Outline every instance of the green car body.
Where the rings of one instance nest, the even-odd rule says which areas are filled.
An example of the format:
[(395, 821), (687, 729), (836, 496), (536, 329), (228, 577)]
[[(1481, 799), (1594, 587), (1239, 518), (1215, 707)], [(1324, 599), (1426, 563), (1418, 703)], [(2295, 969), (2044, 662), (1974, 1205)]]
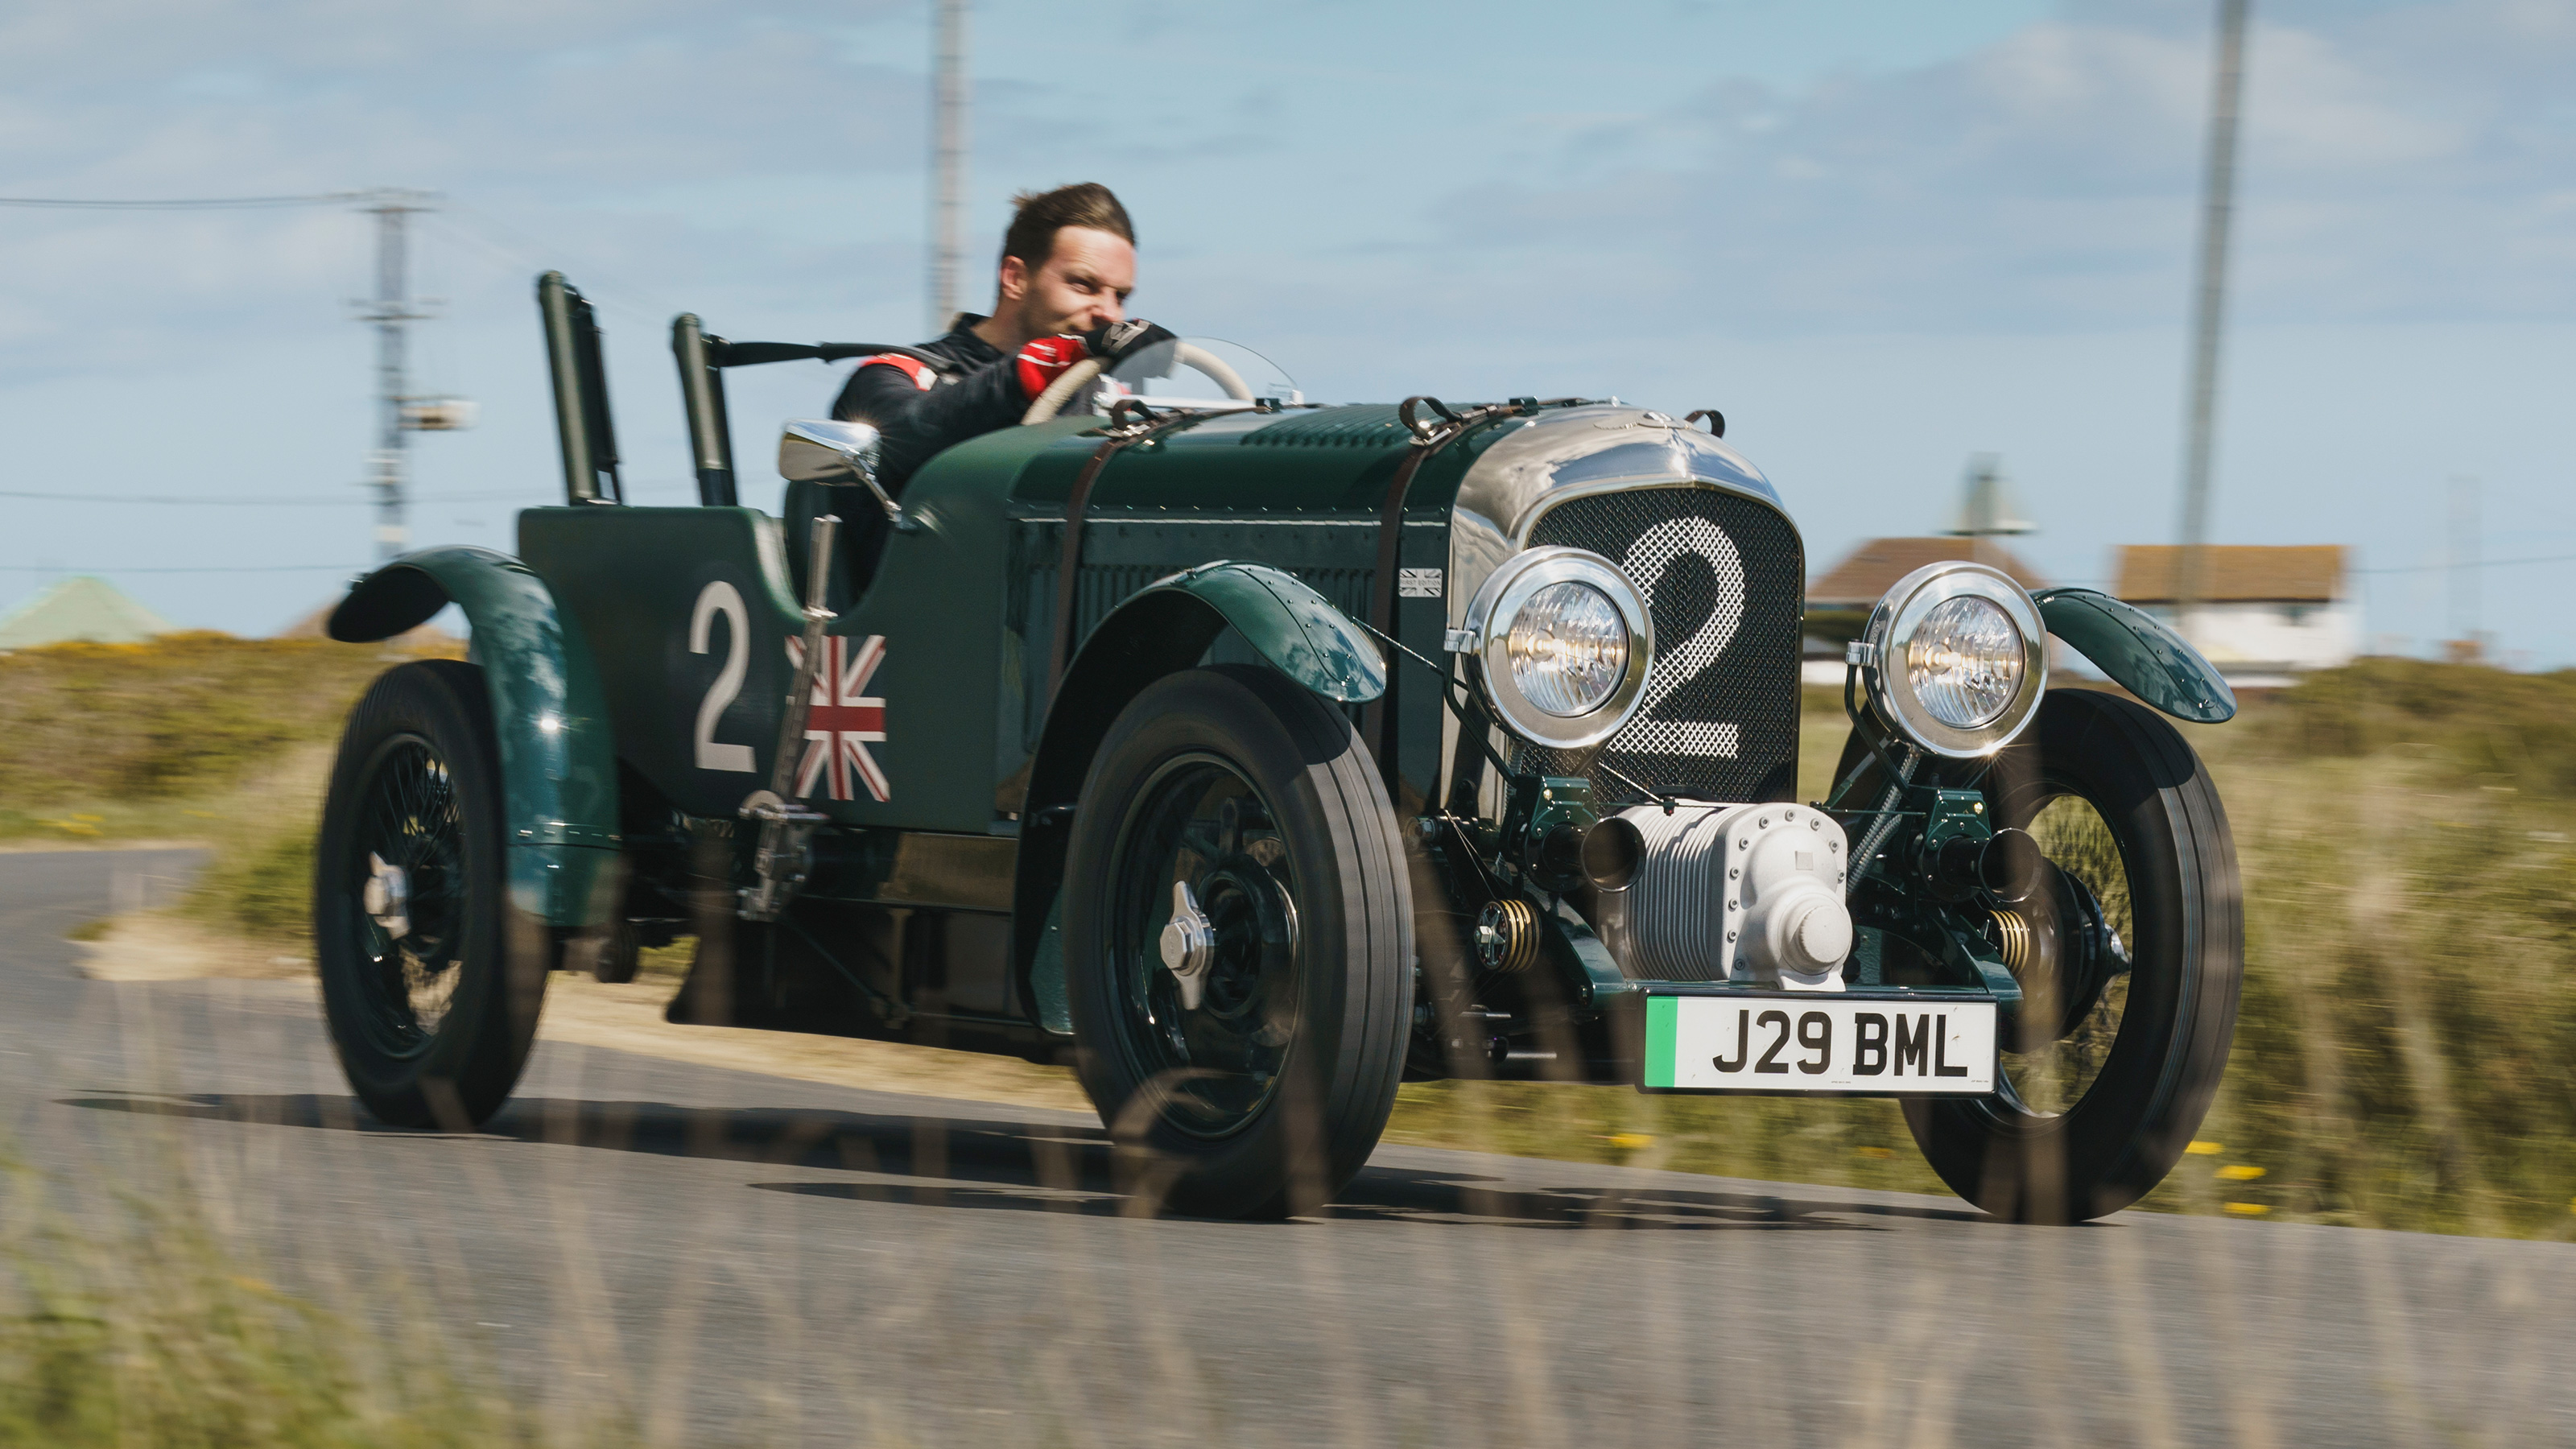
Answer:
[[(1095, 764), (1157, 682), (1214, 665), (1271, 670), (1337, 713), (1378, 779), (1409, 884), (1413, 1024), (1403, 1074), (1533, 1076), (1671, 1089), (1675, 1025), (1691, 997), (1776, 1005), (1818, 988), (1894, 1009), (1975, 1003), (2011, 1027), (2032, 962), (2084, 951), (2083, 1004), (2131, 959), (2092, 893), (2065, 887), (2061, 944), (2035, 950), (2003, 878), (1998, 784), (1914, 751), (1865, 704), (1833, 801), (1796, 807), (1805, 548), (1776, 488), (1711, 427), (1614, 402), (1520, 399), (1477, 407), (1243, 405), (1057, 418), (954, 445), (909, 478), (899, 503), (800, 473), (780, 517), (738, 504), (720, 367), (868, 349), (723, 343), (683, 316), (674, 328), (702, 498), (694, 508), (625, 505), (588, 308), (552, 273), (539, 284), (555, 366), (568, 502), (522, 513), (517, 557), (456, 547), (412, 554), (359, 581), (330, 623), (337, 639), (382, 639), (459, 604), (490, 699), (510, 907), (555, 939), (700, 940), (673, 1017), (880, 1036), (1058, 1060), (1071, 1056), (1066, 893), (1076, 823)], [(1511, 713), (1485, 611), (1559, 563), (1629, 596), (1631, 673), (1611, 724)], [(1685, 881), (1710, 913), (1672, 925), (1672, 867), (1638, 864), (1682, 806), (1730, 830), (1798, 832), (1816, 921), (1834, 979), (1802, 988), (1788, 965), (1748, 971), (1733, 929), (1755, 858)], [(2018, 611), (2026, 659), (2052, 630), (2158, 709), (2205, 722), (2233, 714), (2234, 697), (2201, 657), (2156, 619), (2088, 590), (2026, 595), (1994, 574), (1995, 617)], [(2234, 1012), (2231, 976), (2222, 1017), (2199, 1022), (2195, 1086), (2130, 1138), (2197, 1121)], [(898, 519), (863, 590), (822, 522), (883, 506)], [(1979, 1173), (1984, 1137), (1917, 1124), (1946, 1177)], [(400, 925), (405, 878), (374, 857), (366, 915)], [(2092, 1206), (2126, 1201), (2165, 1169), (2104, 1168)], [(1199, 909), (1186, 891), (1168, 907), (1163, 963), (1185, 976), (1184, 927)], [(2202, 895), (2234, 890), (2221, 817), (2208, 845)], [(1892, 590), (1871, 637), (1912, 627)], [(2208, 961), (2242, 950), (2215, 915)], [(2015, 708), (2035, 709), (2046, 668), (2038, 662)], [(2215, 811), (2172, 795), (2171, 821)]]
[[(844, 650), (882, 644), (860, 698), (881, 702), (883, 741), (869, 742), (886, 798), (860, 785), (805, 797), (832, 822), (805, 905), (854, 904), (958, 915), (961, 939), (1012, 941), (1004, 960), (942, 962), (947, 1002), (961, 1020), (1026, 1049), (1043, 1047), (1059, 985), (1032, 982), (1061, 874), (1061, 816), (1107, 723), (1144, 683), (1207, 659), (1259, 659), (1364, 719), (1372, 703), (1390, 708), (1391, 795), (1415, 805), (1437, 798), (1456, 735), (1436, 677), (1397, 655), (1398, 677), (1366, 628), (1389, 488), (1419, 442), (1390, 405), (1215, 415), (1120, 451), (1093, 487), (1084, 516), (1072, 655), (1054, 688), (1050, 655), (1068, 497), (1105, 430), (1094, 417), (992, 433), (944, 452), (919, 472), (903, 496), (916, 529), (892, 535), (873, 584), (828, 627)], [(630, 855), (675, 854), (689, 820), (731, 822), (745, 795), (769, 779), (801, 616), (792, 523), (746, 507), (661, 508), (585, 503), (522, 513), (518, 559), (448, 548), (407, 559), (361, 583), (334, 626), (341, 637), (385, 637), (455, 599), (474, 623), (478, 658), (497, 680), (572, 680), (563, 700), (502, 694), (495, 708), (513, 721), (559, 715), (558, 733), (504, 728), (506, 770), (530, 775), (506, 742), (525, 735), (582, 760), (578, 819), (540, 793), (512, 792), (513, 828), (624, 832)], [(1634, 460), (1610, 459), (1610, 484), (1666, 489), (1762, 520), (1779, 543), (1767, 569), (1779, 608), (1738, 628), (1737, 650), (1768, 656), (1750, 731), (1769, 743), (1759, 780), (1782, 799), (1795, 771), (1797, 537), (1756, 471), (1728, 455), (1721, 479), (1653, 478)], [(1446, 579), (1460, 484), (1493, 447), (1536, 427), (1593, 434), (1612, 422), (1669, 456), (1680, 424), (1631, 408), (1531, 404), (1503, 409), (1412, 469), (1396, 528), (1399, 566)], [(1422, 659), (1440, 658), (1453, 600), (1420, 585), (1394, 602), (1392, 635)], [(558, 891), (543, 913), (564, 930), (597, 926), (614, 906)], [(392, 603), (393, 580), (425, 573), (445, 588)], [(627, 781), (622, 820), (599, 782), (610, 773)], [(1677, 456), (1722, 455), (1703, 433)]]

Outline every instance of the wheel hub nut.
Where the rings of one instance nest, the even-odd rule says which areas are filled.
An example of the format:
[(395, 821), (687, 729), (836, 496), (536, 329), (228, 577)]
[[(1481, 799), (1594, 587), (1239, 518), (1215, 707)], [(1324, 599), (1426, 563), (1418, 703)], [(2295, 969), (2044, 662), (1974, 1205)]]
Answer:
[(1173, 886), (1173, 914), (1160, 934), (1159, 949), (1163, 965), (1175, 975), (1185, 1010), (1198, 1010), (1204, 995), (1208, 971), (1214, 956), (1216, 935), (1185, 880)]

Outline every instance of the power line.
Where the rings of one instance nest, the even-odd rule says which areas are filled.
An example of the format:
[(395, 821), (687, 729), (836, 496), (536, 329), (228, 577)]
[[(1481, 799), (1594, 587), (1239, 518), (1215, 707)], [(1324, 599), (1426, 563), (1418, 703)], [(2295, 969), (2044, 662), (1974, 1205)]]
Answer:
[(368, 199), (372, 192), (336, 192), (304, 195), (210, 198), (128, 199), (0, 198), (0, 207), (59, 209), (155, 210), (243, 209), (338, 204)]
[[(515, 265), (537, 273), (560, 264), (539, 259), (536, 253), (562, 250), (557, 243), (534, 239), (478, 207), (450, 200), (439, 213), (430, 213), (427, 219), (435, 229)], [(580, 266), (584, 297), (650, 325), (659, 326), (683, 309), (648, 290), (598, 269), (592, 260), (582, 260)], [(601, 296), (602, 291), (625, 294), (629, 302)]]
[(2440, 571), (2461, 568), (2487, 568), (2520, 565), (2576, 561), (2576, 554), (2557, 555), (2485, 560), (2474, 563), (2443, 563), (2348, 570), (2357, 574), (2393, 574)]
[[(373, 506), (377, 500), (364, 498), (260, 497), (212, 498), (163, 495), (130, 495), (0, 490), (0, 498), (161, 506), (288, 507), (293, 506)], [(528, 497), (522, 491), (425, 496), (413, 500), (421, 503), (438, 504), (504, 501)]]
[(266, 573), (334, 571), (355, 575), (366, 571), (365, 566), (346, 564), (309, 564), (311, 565), (134, 567), (128, 566), (93, 567), (24, 565), (0, 565), (0, 572), (23, 573), (95, 574), (125, 574)]

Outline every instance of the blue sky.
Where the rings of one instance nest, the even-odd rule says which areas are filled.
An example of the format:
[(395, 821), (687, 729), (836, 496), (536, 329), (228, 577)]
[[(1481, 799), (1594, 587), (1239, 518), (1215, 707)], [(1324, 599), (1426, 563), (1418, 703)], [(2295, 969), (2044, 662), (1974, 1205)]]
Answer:
[[(2042, 530), (2023, 550), (2056, 579), (2100, 580), (2114, 545), (2173, 536), (2190, 253), (2212, 5), (2148, 0), (1982, 3), (1219, 4), (989, 2), (975, 12), (974, 248), (980, 257), (1013, 189), (1095, 177), (1120, 189), (1140, 222), (1145, 316), (1259, 347), (1320, 399), (1580, 393), (1726, 411), (1734, 438), (1782, 484), (1820, 569), (1858, 538), (1937, 527), (1972, 452), (1997, 451)], [(528, 279), (559, 265), (604, 305), (622, 437), (638, 497), (681, 499), (686, 462), (663, 328), (684, 307), (732, 336), (908, 339), (921, 334), (927, 4), (472, 0), (452, 4), (47, 0), (0, 16), (0, 194), (54, 196), (226, 195), (416, 185), (451, 199), (421, 232), (419, 289), (444, 305), (418, 336), (421, 382), (480, 400), (477, 431), (417, 439), (419, 539), (509, 545), (511, 511), (558, 488)], [(2353, 544), (2366, 575), (2371, 630), (2416, 652), (2443, 635), (2446, 481), (2479, 479), (2490, 560), (2576, 553), (2566, 414), (2576, 340), (2576, 3), (2257, 3), (2248, 86), (2235, 318), (2224, 379), (2216, 525), (2226, 541)], [(372, 553), (356, 486), (368, 444), (369, 341), (344, 304), (369, 287), (366, 219), (332, 210), (177, 215), (0, 211), (0, 489), (313, 499), (294, 509), (0, 502), (0, 605), (40, 586), (45, 568), (101, 567), (174, 621), (262, 634), (330, 595), (334, 572), (171, 574), (145, 568), (362, 564)], [(2576, 664), (2567, 561), (2486, 569), (2479, 622), (2528, 665)], [(801, 364), (736, 375), (736, 430), (750, 459), (776, 419), (821, 411), (834, 378)]]

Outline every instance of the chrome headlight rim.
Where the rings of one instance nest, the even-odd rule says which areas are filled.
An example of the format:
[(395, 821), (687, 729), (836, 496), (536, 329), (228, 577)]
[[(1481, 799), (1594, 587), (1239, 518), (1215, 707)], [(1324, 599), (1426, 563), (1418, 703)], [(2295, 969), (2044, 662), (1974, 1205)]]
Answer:
[[(1861, 680), (1879, 714), (1902, 738), (1935, 755), (1953, 759), (1983, 759), (2012, 742), (2031, 723), (2046, 687), (2047, 630), (2029, 593), (2000, 570), (1981, 563), (1954, 560), (1931, 563), (1901, 578), (1874, 607), (1860, 639)], [(1973, 729), (1953, 726), (1935, 717), (1913, 688), (1905, 665), (1908, 646), (1934, 610), (1959, 598), (1977, 598), (1995, 606), (2019, 633), (2024, 666), (2014, 694), (1997, 715)]]
[[(1598, 553), (1553, 545), (1517, 553), (1489, 575), (1468, 607), (1464, 628), (1453, 635), (1453, 647), (1474, 657), (1483, 694), (1507, 727), (1527, 741), (1547, 748), (1580, 749), (1603, 743), (1625, 726), (1640, 704), (1652, 664), (1654, 642), (1652, 620), (1643, 596), (1616, 565)], [(1507, 641), (1522, 611), (1540, 592), (1564, 582), (1585, 585), (1609, 600), (1627, 634), (1626, 666), (1608, 695), (1593, 710), (1570, 716), (1551, 713), (1523, 694), (1513, 676)]]

